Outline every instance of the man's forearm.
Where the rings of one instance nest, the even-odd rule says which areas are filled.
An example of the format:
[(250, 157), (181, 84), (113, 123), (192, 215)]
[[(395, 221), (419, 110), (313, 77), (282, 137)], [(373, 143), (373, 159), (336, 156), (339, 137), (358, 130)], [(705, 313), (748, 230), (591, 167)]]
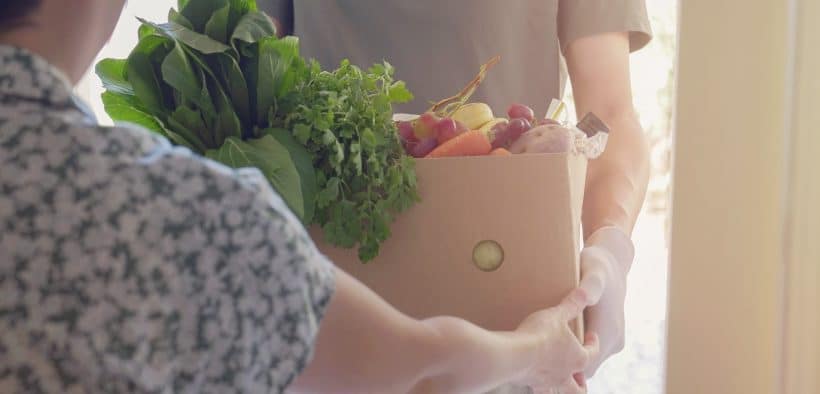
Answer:
[(631, 109), (599, 114), (612, 130), (607, 147), (603, 155), (589, 164), (582, 219), (585, 238), (601, 227), (615, 226), (621, 229), (627, 234), (631, 234), (645, 198), (650, 170), (650, 161), (648, 141), (635, 114)]

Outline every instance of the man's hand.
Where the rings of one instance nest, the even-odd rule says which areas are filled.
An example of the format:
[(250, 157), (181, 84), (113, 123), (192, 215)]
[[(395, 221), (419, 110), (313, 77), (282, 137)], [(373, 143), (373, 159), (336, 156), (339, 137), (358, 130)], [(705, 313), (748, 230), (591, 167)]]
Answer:
[(591, 305), (586, 314), (586, 330), (588, 334), (598, 335), (600, 342), (600, 351), (597, 358), (591, 360), (585, 371), (586, 378), (592, 377), (600, 366), (608, 357), (622, 351), (624, 344), (624, 302), (626, 291), (626, 280), (634, 255), (634, 249), (631, 241), (625, 233), (616, 227), (605, 227), (598, 230), (589, 237), (581, 254), (581, 273), (582, 277), (580, 287), (587, 293)]

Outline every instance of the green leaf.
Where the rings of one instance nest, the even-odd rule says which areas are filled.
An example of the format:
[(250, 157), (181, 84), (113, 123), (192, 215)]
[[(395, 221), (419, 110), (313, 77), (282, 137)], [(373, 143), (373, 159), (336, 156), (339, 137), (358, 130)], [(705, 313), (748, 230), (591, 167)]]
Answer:
[(125, 123), (138, 125), (156, 133), (161, 135), (166, 136), (166, 132), (160, 121), (155, 117), (140, 109), (138, 104), (133, 96), (124, 95), (113, 91), (105, 91), (101, 96), (103, 105), (105, 110), (115, 123)]
[(388, 95), (391, 102), (396, 103), (405, 103), (411, 101), (414, 97), (406, 87), (405, 81), (399, 81), (394, 83), (390, 86)]
[(207, 89), (203, 91), (204, 83), (201, 79), (200, 71), (194, 68), (180, 43), (176, 42), (173, 48), (168, 54), (162, 63), (161, 68), (163, 80), (169, 85), (180, 93), (185, 99), (190, 100), (198, 105), (201, 109), (207, 113), (212, 114), (216, 112), (214, 108), (210, 97), (207, 93)]
[(214, 126), (215, 138), (215, 143), (220, 146), (226, 137), (230, 137), (243, 138), (242, 127), (239, 117), (238, 117), (230, 100), (222, 89), (215, 85), (211, 90), (215, 92), (217, 115), (216, 122)]
[(310, 139), (312, 131), (311, 127), (305, 124), (300, 123), (294, 126), (294, 136), (300, 144), (306, 145)]
[(223, 8), (215, 12), (205, 26), (205, 33), (211, 38), (222, 43), (227, 43), (228, 35), (228, 26), (231, 8), (230, 4), (226, 4)]
[(263, 123), (271, 107), (276, 108), (277, 100), (293, 89), (299, 75), (303, 72), (303, 68), (298, 67), (299, 61), (298, 39), (294, 37), (287, 37), (283, 39), (269, 38), (259, 41), (259, 48), (257, 92), (257, 123)]
[[(194, 28), (192, 23), (184, 16), (175, 10), (170, 8), (168, 15), (168, 21), (174, 22), (187, 28), (193, 30)], [(143, 26), (147, 26), (144, 23)]]
[(223, 8), (230, 0), (195, 0), (193, 1), (186, 1), (185, 4), (179, 4), (180, 13), (188, 19), (192, 24), (196, 32), (204, 32), (205, 26), (215, 12)]
[(219, 150), (210, 150), (206, 152), (206, 156), (234, 168), (253, 167), (258, 168), (295, 214), (302, 220), (305, 216), (305, 204), (302, 193), (301, 181), (299, 177), (299, 173), (288, 149), (280, 143), (277, 139), (270, 135), (266, 135), (258, 139), (245, 141), (235, 138), (228, 138)]
[(149, 25), (141, 24), (139, 28), (138, 29), (138, 39), (142, 39), (148, 36), (156, 34), (156, 29)]
[(125, 74), (127, 81), (132, 85), (134, 92), (141, 104), (153, 114), (162, 114), (168, 111), (165, 105), (165, 99), (159, 76), (152, 59), (153, 57), (164, 54), (168, 51), (165, 45), (171, 42), (163, 37), (152, 35), (142, 38), (129, 56), (126, 63)]
[(256, 11), (245, 13), (239, 21), (231, 37), (231, 42), (239, 41), (250, 44), (256, 43), (263, 39), (276, 36), (276, 30), (274, 25), (269, 16), (263, 13)]
[(257, 5), (255, 0), (230, 0), (231, 8), (231, 12), (229, 20), (228, 29), (229, 33), (232, 34), (238, 25), (238, 24), (242, 17), (248, 13), (253, 11), (257, 11)]
[(169, 129), (177, 135), (176, 138), (171, 138), (175, 143), (182, 144), (179, 140), (185, 141), (190, 149), (199, 153), (204, 153), (207, 149), (205, 141), (202, 137), (203, 133), (207, 132), (205, 124), (200, 113), (197, 111), (185, 106), (179, 106), (168, 118)]
[(304, 205), (304, 214), (303, 219), (304, 223), (308, 224), (312, 223), (315, 212), (318, 186), (312, 157), (302, 144), (296, 141), (290, 133), (282, 129), (272, 129), (265, 132), (271, 135), (288, 150), (299, 174)]
[(362, 131), (361, 136), (361, 141), (362, 145), (366, 150), (371, 151), (375, 149), (377, 145), (376, 137), (371, 128), (367, 128)]
[(225, 55), (220, 55), (218, 59), (220, 69), (219, 74), (225, 87), (230, 96), (237, 114), (244, 125), (251, 125), (251, 106), (248, 85), (244, 75), (238, 63), (233, 57)]
[(317, 207), (324, 208), (330, 206), (334, 202), (338, 200), (340, 193), (340, 179), (337, 177), (333, 177), (327, 181), (327, 183), (323, 189), (319, 193), (317, 197)]
[(125, 72), (127, 61), (126, 59), (104, 59), (96, 65), (95, 70), (96, 74), (101, 80), (104, 88), (109, 91), (133, 96), (135, 93), (132, 85), (126, 80)]
[(175, 22), (170, 22), (162, 24), (158, 24), (138, 18), (143, 24), (147, 24), (152, 26), (160, 33), (170, 38), (180, 42), (204, 54), (222, 53), (231, 50), (232, 48), (220, 42), (219, 42), (204, 34), (199, 33)]

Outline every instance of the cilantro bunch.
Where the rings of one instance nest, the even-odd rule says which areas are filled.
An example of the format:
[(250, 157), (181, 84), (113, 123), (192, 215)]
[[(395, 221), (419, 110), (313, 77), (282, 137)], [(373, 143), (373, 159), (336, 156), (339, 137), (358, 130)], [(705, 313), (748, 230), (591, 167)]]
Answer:
[(106, 112), (117, 122), (136, 123), (166, 137), (173, 142), (232, 167), (257, 167), (306, 225), (320, 225), (329, 243), (346, 248), (358, 247), (361, 261), (369, 261), (377, 255), (382, 242), (388, 238), (393, 215), (406, 209), (418, 200), (413, 162), (403, 154), (392, 119), (392, 104), (412, 99), (403, 82), (393, 80), (393, 68), (388, 64), (378, 64), (365, 71), (345, 61), (334, 71), (323, 71), (317, 62), (300, 57), (297, 37), (276, 38), (274, 25), (268, 16), (258, 11), (254, 0), (179, 0), (178, 10), (170, 10), (167, 23), (158, 24), (144, 21), (139, 30), (140, 41), (126, 59), (104, 59), (95, 68), (106, 89), (102, 97)]

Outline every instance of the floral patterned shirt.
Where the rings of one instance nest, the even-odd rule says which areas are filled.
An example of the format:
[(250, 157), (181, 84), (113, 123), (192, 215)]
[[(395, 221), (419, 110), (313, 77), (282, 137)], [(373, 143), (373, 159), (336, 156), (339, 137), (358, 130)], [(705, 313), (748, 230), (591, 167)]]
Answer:
[(0, 393), (267, 393), (284, 391), (310, 359), (318, 325), (331, 296), (334, 280), (332, 266), (316, 249), (303, 227), (257, 170), (233, 170), (171, 145), (164, 139), (137, 128), (98, 126), (72, 95), (66, 79), (42, 59), (21, 49), (0, 45)]

